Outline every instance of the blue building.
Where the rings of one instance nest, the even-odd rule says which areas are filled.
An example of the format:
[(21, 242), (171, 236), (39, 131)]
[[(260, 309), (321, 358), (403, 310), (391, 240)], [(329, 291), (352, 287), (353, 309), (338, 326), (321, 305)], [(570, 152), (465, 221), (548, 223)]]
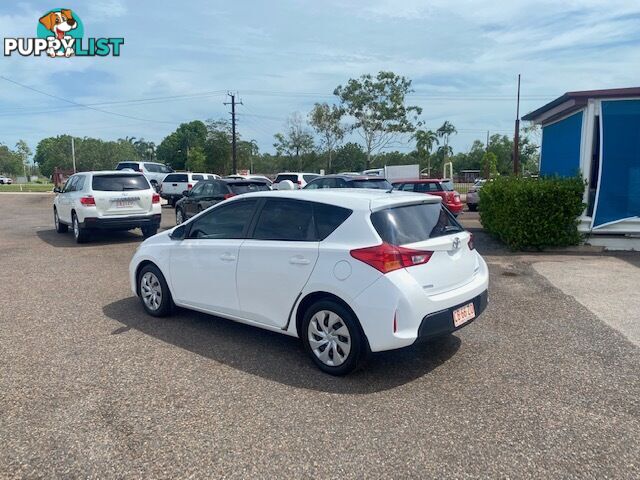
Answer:
[(640, 245), (640, 88), (632, 88), (569, 92), (544, 106), (524, 116), (523, 120), (542, 125), (542, 137), (540, 175), (553, 175), (568, 176), (579, 174), (587, 181), (583, 203), (588, 205), (580, 219), (579, 230), (591, 234), (589, 243), (613, 248), (638, 249)]

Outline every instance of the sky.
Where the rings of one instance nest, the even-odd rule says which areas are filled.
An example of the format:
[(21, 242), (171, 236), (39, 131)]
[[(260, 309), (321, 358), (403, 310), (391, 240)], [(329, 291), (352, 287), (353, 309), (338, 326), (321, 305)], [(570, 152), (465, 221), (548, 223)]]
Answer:
[[(332, 93), (335, 87), (363, 74), (389, 70), (412, 80), (413, 92), (406, 103), (424, 108), (421, 118), (427, 128), (435, 129), (447, 119), (459, 129), (451, 142), (455, 152), (468, 149), (475, 139), (484, 140), (487, 131), (511, 135), (516, 114), (516, 75), (522, 74), (522, 115), (569, 91), (640, 86), (640, 2), (636, 0), (509, 0), (401, 0), (328, 0), (228, 1), (96, 0), (89, 2), (70, 1), (63, 5), (46, 1), (4, 2), (0, 5), (0, 29), (3, 37), (34, 37), (40, 16), (54, 8), (70, 8), (84, 23), (85, 37), (125, 37), (120, 57), (63, 58), (0, 56), (0, 75), (29, 88), (0, 79), (0, 142), (12, 147), (21, 138), (34, 150), (40, 138), (65, 134), (112, 139), (134, 137), (159, 142), (183, 121), (229, 118), (228, 91), (238, 92), (243, 105), (238, 106), (238, 130), (243, 139), (256, 140), (262, 152), (273, 152), (273, 134), (284, 130), (287, 117), (294, 111), (306, 116), (315, 102), (337, 102)], [(402, 152), (414, 148), (408, 139), (392, 146)]]

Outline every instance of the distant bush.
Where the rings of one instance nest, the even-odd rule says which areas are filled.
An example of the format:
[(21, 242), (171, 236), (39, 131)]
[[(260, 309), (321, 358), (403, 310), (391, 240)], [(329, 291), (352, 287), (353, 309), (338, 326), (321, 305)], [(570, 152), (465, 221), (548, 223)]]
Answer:
[(578, 218), (584, 210), (583, 197), (585, 186), (583, 179), (579, 177), (566, 178), (548, 177), (537, 179), (514, 177), (501, 177), (485, 184), (480, 190), (480, 216), (483, 227), (491, 234), (501, 240), (514, 250), (530, 248), (541, 249), (545, 247), (575, 245), (580, 242), (580, 235), (577, 230)]

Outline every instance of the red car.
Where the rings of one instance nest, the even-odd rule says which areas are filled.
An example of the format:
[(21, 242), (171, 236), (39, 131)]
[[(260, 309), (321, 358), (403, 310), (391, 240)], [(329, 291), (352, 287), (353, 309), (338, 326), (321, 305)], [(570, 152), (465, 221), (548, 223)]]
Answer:
[(446, 179), (417, 179), (413, 180), (399, 180), (393, 182), (393, 187), (397, 190), (436, 195), (442, 197), (442, 203), (449, 209), (451, 213), (457, 216), (462, 210), (464, 205), (461, 201), (459, 193), (453, 189), (453, 181)]

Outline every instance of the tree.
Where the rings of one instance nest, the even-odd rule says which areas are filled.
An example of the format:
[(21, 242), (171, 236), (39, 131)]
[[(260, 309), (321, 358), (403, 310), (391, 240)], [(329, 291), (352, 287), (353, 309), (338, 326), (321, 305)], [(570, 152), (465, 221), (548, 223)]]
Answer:
[(336, 172), (359, 172), (365, 169), (366, 161), (366, 153), (358, 143), (348, 142), (336, 151), (336, 156), (333, 165)]
[(434, 146), (439, 144), (438, 136), (437, 133), (430, 130), (417, 130), (413, 136), (416, 141), (416, 150), (421, 161), (426, 159), (427, 165), (428, 176), (431, 177), (431, 151)]
[(207, 137), (207, 126), (201, 121), (197, 120), (188, 123), (184, 123), (179, 126), (176, 131), (165, 137), (158, 147), (157, 152), (158, 160), (170, 165), (176, 169), (184, 169), (188, 158), (190, 149), (200, 147), (204, 148)]
[(336, 148), (344, 137), (345, 131), (344, 127), (340, 123), (344, 113), (342, 109), (334, 105), (330, 106), (326, 103), (316, 103), (309, 115), (309, 122), (312, 127), (321, 138), (323, 147), (326, 149), (328, 156), (327, 169), (327, 173), (332, 173), (332, 165), (333, 153)]
[(23, 158), (20, 154), (9, 149), (7, 146), (0, 144), (0, 173), (11, 176), (15, 176), (21, 174), (23, 171)]
[(350, 79), (345, 86), (338, 86), (334, 91), (334, 95), (338, 96), (345, 111), (356, 120), (349, 129), (359, 131), (364, 140), (367, 155), (366, 162), (366, 169), (370, 167), (372, 154), (385, 147), (400, 134), (410, 133), (415, 130), (418, 115), (423, 111), (419, 106), (405, 106), (405, 98), (408, 93), (412, 92), (411, 81), (392, 72), (380, 71), (375, 78), (368, 74), (362, 76), (358, 79)]
[(487, 151), (484, 155), (482, 160), (483, 164), (483, 178), (494, 178), (498, 176), (497, 160), (497, 156), (493, 152)]
[(305, 126), (304, 122), (301, 116), (298, 112), (294, 112), (289, 118), (287, 122), (287, 134), (277, 133), (273, 136), (277, 142), (273, 143), (278, 155), (286, 155), (295, 160), (298, 171), (303, 171), (303, 157), (313, 151), (314, 145), (313, 136)]
[(23, 140), (19, 140), (16, 144), (16, 154), (20, 157), (22, 165), (22, 169), (26, 178), (27, 175), (27, 165), (32, 154), (32, 152), (27, 143)]
[(186, 162), (185, 166), (188, 171), (195, 172), (205, 172), (207, 169), (207, 161), (205, 153), (204, 148), (199, 146), (197, 146), (189, 150), (189, 156)]

